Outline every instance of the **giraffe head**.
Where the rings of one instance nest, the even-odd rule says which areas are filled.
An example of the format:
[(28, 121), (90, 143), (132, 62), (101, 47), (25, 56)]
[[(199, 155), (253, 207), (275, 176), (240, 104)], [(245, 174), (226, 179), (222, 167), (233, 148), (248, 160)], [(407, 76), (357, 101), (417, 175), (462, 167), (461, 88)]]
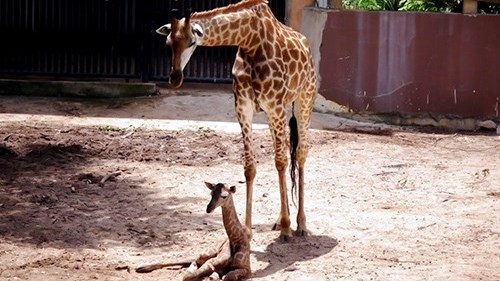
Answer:
[(190, 22), (190, 13), (188, 13), (186, 17), (178, 20), (176, 11), (173, 10), (170, 17), (170, 23), (164, 25), (156, 30), (157, 33), (166, 36), (166, 44), (172, 49), (172, 58), (169, 79), (169, 85), (173, 88), (178, 88), (182, 85), (183, 79), (183, 70), (203, 36), (203, 28), (198, 24)]
[(211, 200), (207, 206), (207, 213), (209, 213), (213, 212), (216, 208), (220, 206), (224, 207), (227, 202), (231, 202), (230, 201), (232, 197), (232, 194), (236, 192), (236, 187), (234, 186), (230, 186), (230, 187), (225, 184), (220, 183), (216, 184), (215, 185), (211, 183), (205, 182), (205, 184), (211, 191)]

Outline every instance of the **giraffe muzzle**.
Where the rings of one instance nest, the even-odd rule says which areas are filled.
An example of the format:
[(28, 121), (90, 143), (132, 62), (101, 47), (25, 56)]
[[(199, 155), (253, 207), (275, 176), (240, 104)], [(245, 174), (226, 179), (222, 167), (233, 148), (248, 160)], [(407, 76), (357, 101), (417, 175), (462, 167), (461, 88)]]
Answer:
[(180, 87), (182, 85), (183, 81), (183, 72), (180, 70), (173, 70), (170, 74), (169, 81), (169, 85), (170, 87), (175, 89)]
[(216, 205), (211, 202), (207, 205), (207, 207), (206, 212), (209, 213), (211, 213), (215, 210), (216, 206)]

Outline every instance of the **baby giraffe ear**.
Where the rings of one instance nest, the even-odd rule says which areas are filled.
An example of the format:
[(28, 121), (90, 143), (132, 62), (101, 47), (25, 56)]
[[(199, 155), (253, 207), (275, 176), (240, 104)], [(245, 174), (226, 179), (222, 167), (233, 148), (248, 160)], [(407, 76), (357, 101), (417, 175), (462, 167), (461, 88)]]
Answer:
[(215, 189), (214, 188), (214, 185), (213, 184), (208, 182), (204, 182), (208, 189), (209, 188), (211, 190)]
[(235, 186), (231, 186), (230, 188), (230, 192), (233, 193), (237, 192), (236, 191), (236, 187)]

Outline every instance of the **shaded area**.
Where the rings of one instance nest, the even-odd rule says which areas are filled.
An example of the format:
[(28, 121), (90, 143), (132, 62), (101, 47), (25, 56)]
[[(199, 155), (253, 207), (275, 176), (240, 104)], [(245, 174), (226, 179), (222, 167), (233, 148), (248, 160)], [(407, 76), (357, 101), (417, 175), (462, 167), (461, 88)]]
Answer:
[[(146, 179), (134, 171), (134, 163), (161, 162), (165, 168), (175, 165), (197, 166), (209, 166), (227, 162), (240, 163), (239, 135), (223, 139), (221, 135), (209, 130), (189, 131), (166, 131), (124, 130), (110, 126), (98, 127), (85, 127), (67, 129), (63, 125), (58, 129), (26, 126), (21, 132), (10, 126), (0, 127), (0, 226), (0, 235), (7, 241), (28, 243), (59, 248), (83, 247), (98, 248), (104, 243), (125, 243), (135, 246), (151, 245), (160, 247), (172, 244), (178, 233), (193, 226), (181, 222), (193, 221), (191, 210), (186, 209), (186, 203), (199, 199), (185, 195), (180, 199), (177, 195), (159, 196), (159, 192), (168, 192), (168, 187), (159, 191), (149, 187)], [(106, 164), (108, 161), (123, 161), (121, 165)]]
[(130, 83), (108, 82), (54, 81), (34, 81), (18, 80), (0, 79), (0, 95), (19, 95), (36, 96), (43, 92), (44, 96), (61, 97), (61, 96), (85, 98), (102, 98), (131, 97), (138, 96), (153, 95), (158, 93), (154, 83)]
[(330, 252), (340, 243), (335, 239), (331, 237), (322, 235), (315, 235), (308, 237), (294, 237), (291, 243), (284, 243), (277, 239), (267, 246), (265, 252), (251, 251), (259, 261), (270, 262), (265, 268), (257, 270), (251, 276), (256, 278), (271, 275), (286, 268), (293, 271), (297, 268), (292, 267), (295, 263), (302, 262), (318, 258)]

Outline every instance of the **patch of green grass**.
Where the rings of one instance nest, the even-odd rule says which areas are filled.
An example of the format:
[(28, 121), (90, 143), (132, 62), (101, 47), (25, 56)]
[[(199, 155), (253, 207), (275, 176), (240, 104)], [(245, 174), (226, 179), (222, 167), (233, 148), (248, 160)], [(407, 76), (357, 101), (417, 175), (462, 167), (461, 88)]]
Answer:
[(99, 129), (100, 131), (111, 132), (120, 132), (123, 130), (120, 128), (115, 126), (109, 125), (103, 125), (105, 126), (100, 126)]
[(209, 134), (214, 132), (215, 131), (209, 128), (202, 127), (198, 127), (197, 131), (196, 129), (196, 134), (197, 134), (201, 136), (205, 136), (205, 137), (209, 135)]

